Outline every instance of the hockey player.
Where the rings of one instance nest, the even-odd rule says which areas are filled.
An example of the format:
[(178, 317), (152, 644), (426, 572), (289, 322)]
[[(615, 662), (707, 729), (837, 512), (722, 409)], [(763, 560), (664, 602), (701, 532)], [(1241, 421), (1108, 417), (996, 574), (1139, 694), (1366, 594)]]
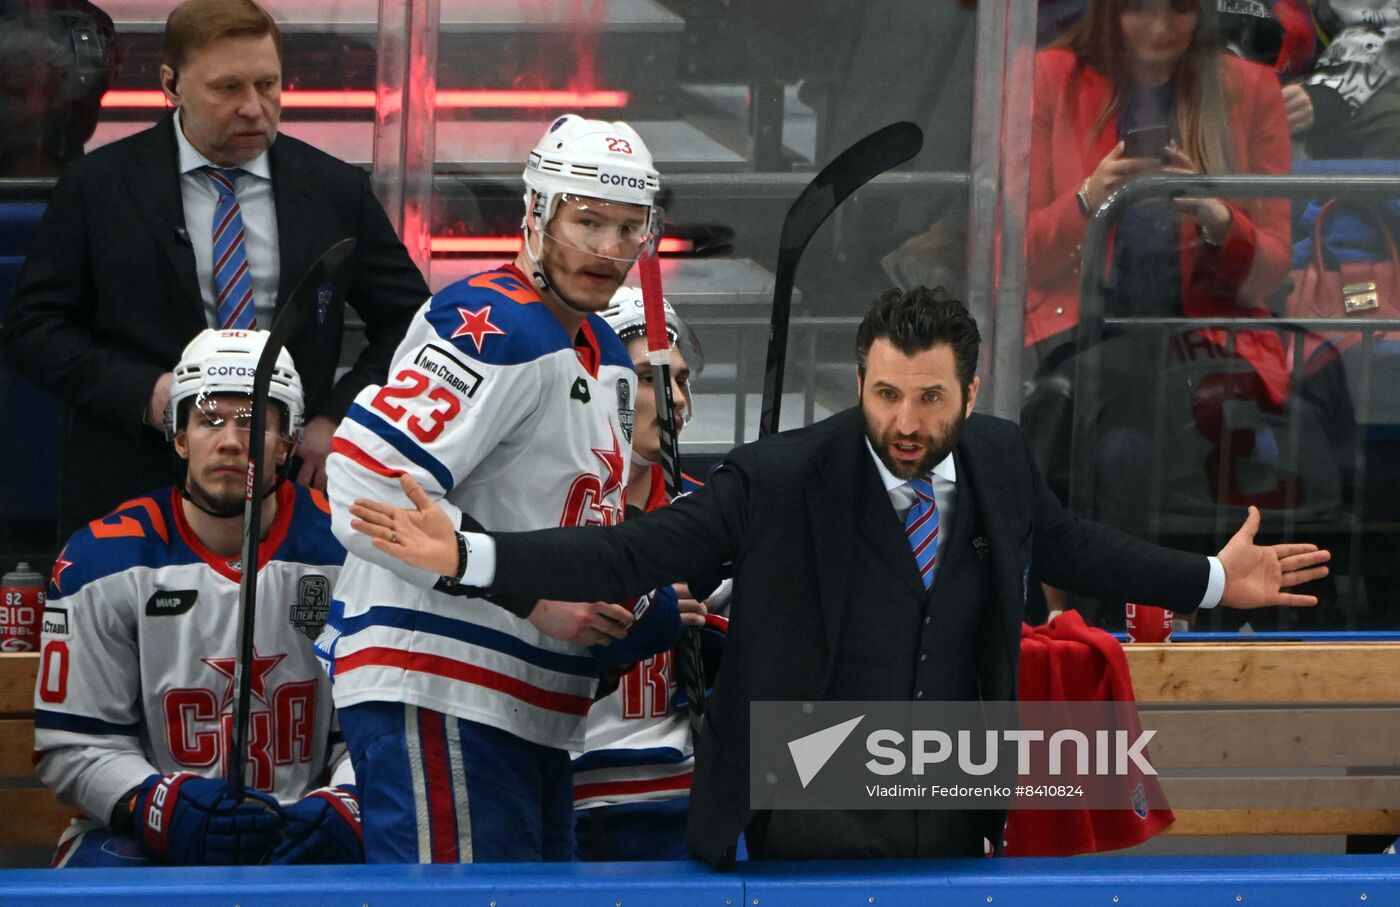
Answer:
[[(576, 854), (581, 860), (686, 860), (686, 816), (694, 751), (684, 693), (678, 689), (674, 649), (644, 659), (621, 678), (616, 692), (594, 703), (588, 714), (584, 752), (574, 759), (574, 804), (576, 812)], [(656, 408), (646, 342), (643, 300), (639, 291), (626, 287), (619, 290), (603, 316), (625, 345), (639, 381), (628, 492), (628, 509), (652, 510), (668, 503), (661, 462), (661, 420)], [(690, 382), (703, 368), (700, 345), (687, 325), (667, 302), (665, 306), (678, 433), (694, 415)], [(715, 588), (715, 582), (696, 583), (695, 598), (687, 586), (677, 586), (684, 625), (700, 629), (707, 654), (718, 652), (728, 620), (710, 609), (721, 611), (727, 606), (729, 581)], [(686, 490), (699, 486), (695, 480), (683, 475)]]
[(601, 661), (628, 664), (673, 645), (680, 628), (674, 597), (664, 595), (630, 637), (629, 628), (647, 605), (508, 601), (500, 608), (458, 582), (472, 552), (462, 549), (456, 576), (429, 575), (380, 552), (350, 527), (349, 507), (360, 497), (406, 503), (398, 477), (409, 474), (454, 518), (466, 510), (498, 526), (518, 529), (615, 523), (620, 517), (628, 469), (637, 381), (624, 348), (599, 315), (659, 230), (658, 177), (645, 144), (629, 126), (568, 116), (557, 118), (529, 156), (525, 172), (524, 248), (513, 264), (464, 279), (435, 295), (417, 314), (395, 356), (388, 384), (362, 391), (336, 434), (327, 469), (335, 532), (350, 546), (321, 648), (332, 671), (336, 702), (361, 784), (367, 860), (387, 862), (468, 862), (568, 860), (573, 858), (572, 777), (568, 752), (582, 749), (584, 720), (597, 688)]
[[(282, 481), (270, 468), (262, 502), (265, 536), (260, 549), (260, 595), (254, 649), (247, 799), (229, 799), (225, 778), (239, 628), (239, 585), (253, 377), (267, 332), (204, 330), (187, 346), (175, 370), (165, 424), (185, 473), (180, 484), (133, 500), (74, 534), (55, 562), (46, 609), (35, 701), (37, 773), (61, 801), (83, 812), (61, 836), (53, 865), (218, 864), (358, 861), (363, 853), (350, 763), (333, 721), (329, 683), (312, 650), (345, 552), (330, 531), (329, 502), (317, 492)], [(285, 464), (300, 432), (303, 415), (302, 385), (288, 352), (280, 353), (272, 380), (265, 450), (268, 463)]]

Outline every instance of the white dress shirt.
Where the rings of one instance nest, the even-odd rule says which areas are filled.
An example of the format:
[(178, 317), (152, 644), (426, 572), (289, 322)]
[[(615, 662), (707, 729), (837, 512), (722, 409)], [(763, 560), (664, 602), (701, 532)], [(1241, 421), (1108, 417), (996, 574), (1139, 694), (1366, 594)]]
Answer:
[[(270, 330), (275, 311), (280, 275), (279, 240), (268, 155), (266, 151), (239, 168), (244, 172), (234, 183), (245, 231), (245, 249), (252, 280), (256, 318), (259, 328)], [(202, 167), (215, 165), (194, 148), (183, 134), (181, 112), (177, 110), (175, 120), (181, 178), (181, 190), (186, 232), (193, 247), (198, 281), (208, 325), (220, 328), (217, 312), (212, 257), (212, 226), (219, 193)]]

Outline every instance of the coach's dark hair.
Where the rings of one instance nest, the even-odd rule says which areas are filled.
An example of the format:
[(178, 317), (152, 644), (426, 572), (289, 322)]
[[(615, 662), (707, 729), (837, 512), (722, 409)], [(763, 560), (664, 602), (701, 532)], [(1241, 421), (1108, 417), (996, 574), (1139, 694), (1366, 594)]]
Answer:
[(949, 344), (953, 351), (959, 380), (965, 390), (976, 375), (981, 338), (976, 322), (961, 301), (950, 298), (942, 288), (916, 287), (907, 291), (892, 288), (877, 298), (857, 330), (856, 345), (858, 366), (863, 376), (870, 347), (876, 339), (885, 338), (905, 355), (911, 356), (940, 344)]

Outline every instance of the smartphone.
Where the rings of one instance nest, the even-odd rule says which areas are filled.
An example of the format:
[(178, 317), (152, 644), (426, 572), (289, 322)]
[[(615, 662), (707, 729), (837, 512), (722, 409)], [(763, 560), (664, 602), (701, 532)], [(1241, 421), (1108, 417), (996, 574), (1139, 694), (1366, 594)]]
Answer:
[(1161, 125), (1130, 130), (1124, 137), (1124, 149), (1123, 156), (1129, 158), (1142, 158), (1161, 159), (1165, 158), (1167, 147), (1171, 139), (1171, 130), (1169, 126)]

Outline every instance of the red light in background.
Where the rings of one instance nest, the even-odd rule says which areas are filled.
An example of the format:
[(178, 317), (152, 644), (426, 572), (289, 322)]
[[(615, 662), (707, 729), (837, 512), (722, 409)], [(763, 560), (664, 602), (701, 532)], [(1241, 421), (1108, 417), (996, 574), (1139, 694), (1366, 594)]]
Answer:
[[(429, 251), (437, 253), (478, 254), (505, 253), (514, 254), (521, 249), (521, 237), (465, 237), (443, 236), (431, 238)], [(689, 253), (694, 250), (693, 243), (689, 240), (670, 238), (662, 238), (659, 250), (661, 254)]]
[[(626, 91), (512, 90), (442, 90), (437, 93), (437, 107), (450, 109), (575, 108), (622, 108), (630, 102)], [(325, 91), (321, 90), (285, 90), (281, 96), (283, 108), (374, 109), (375, 91), (365, 90)], [(154, 90), (110, 90), (103, 96), (102, 107), (110, 109), (160, 109), (166, 106), (164, 93)]]

